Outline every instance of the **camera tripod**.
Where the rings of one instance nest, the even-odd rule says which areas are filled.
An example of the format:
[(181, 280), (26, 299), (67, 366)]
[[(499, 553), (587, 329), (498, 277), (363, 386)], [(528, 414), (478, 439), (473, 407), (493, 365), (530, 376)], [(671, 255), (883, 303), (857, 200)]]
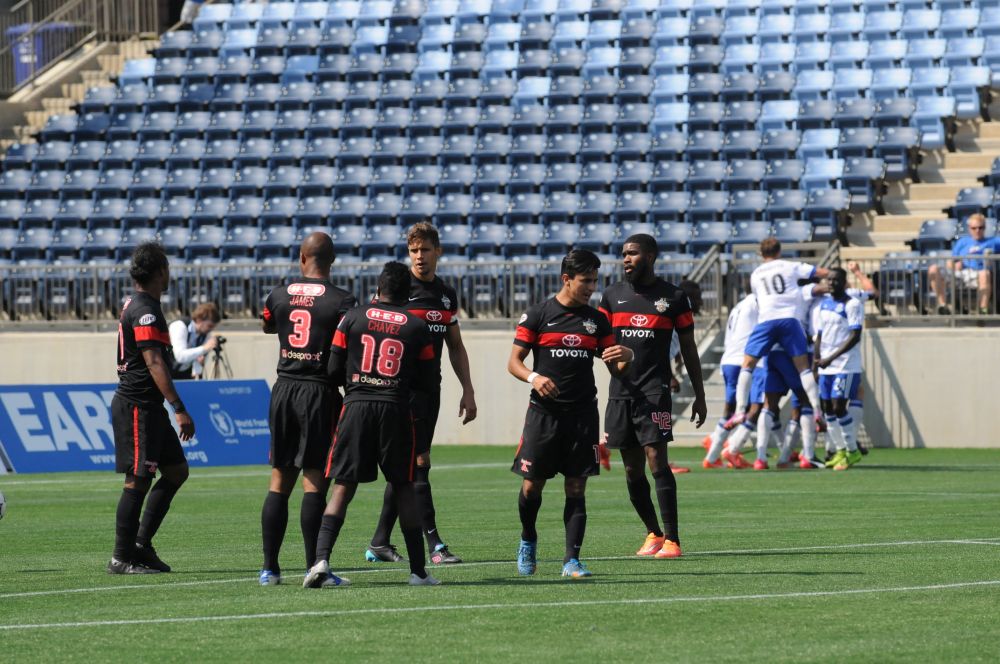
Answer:
[(211, 367), (206, 366), (205, 378), (212, 379), (233, 379), (233, 374), (232, 369), (221, 345), (216, 347), (210, 359)]

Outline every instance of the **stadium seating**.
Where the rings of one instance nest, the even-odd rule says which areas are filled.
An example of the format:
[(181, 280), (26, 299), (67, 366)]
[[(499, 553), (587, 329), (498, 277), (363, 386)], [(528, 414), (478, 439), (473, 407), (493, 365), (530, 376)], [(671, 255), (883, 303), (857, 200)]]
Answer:
[[(885, 182), (915, 176), (920, 150), (952, 147), (957, 120), (986, 116), (987, 91), (1000, 77), (1000, 14), (991, 3), (893, 2), (875, 3), (495, 0), (413, 3), (368, 1), (207, 4), (190, 30), (166, 33), (153, 57), (127, 61), (115, 87), (90, 88), (76, 111), (51, 117), (35, 143), (9, 149), (0, 174), (0, 227), (14, 230), (83, 228), (95, 238), (78, 246), (79, 260), (108, 255), (103, 228), (121, 232), (151, 228), (185, 259), (291, 257), (303, 227), (366, 227), (364, 237), (344, 236), (337, 246), (363, 258), (397, 254), (398, 224), (428, 218), (449, 229), (445, 252), (458, 258), (507, 253), (540, 257), (568, 247), (570, 237), (595, 250), (613, 251), (631, 222), (680, 223), (682, 231), (660, 226), (670, 250), (697, 255), (714, 245), (758, 239), (777, 222), (812, 222), (809, 233), (795, 226), (795, 238), (836, 236), (849, 212), (880, 207)], [(955, 215), (972, 208), (957, 200)], [(62, 243), (61, 258), (77, 245)]]

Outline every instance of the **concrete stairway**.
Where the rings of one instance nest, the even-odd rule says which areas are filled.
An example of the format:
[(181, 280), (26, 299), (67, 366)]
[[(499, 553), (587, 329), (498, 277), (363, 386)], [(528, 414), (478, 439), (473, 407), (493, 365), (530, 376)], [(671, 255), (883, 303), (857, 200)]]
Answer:
[[(880, 215), (872, 211), (855, 215), (847, 234), (850, 245), (841, 250), (842, 259), (879, 259), (888, 252), (910, 250), (905, 242), (917, 236), (922, 222), (929, 219), (947, 217), (943, 210), (952, 205), (958, 192), (963, 188), (981, 186), (977, 178), (989, 172), (993, 160), (1000, 156), (1000, 121), (985, 122), (977, 120), (960, 124), (956, 137), (956, 152), (941, 150), (925, 153), (923, 162), (918, 170), (922, 182), (914, 183), (908, 180), (891, 184), (883, 200), (886, 214)], [(1000, 119), (1000, 102), (994, 102), (990, 108), (992, 117)]]
[(58, 65), (42, 76), (33, 88), (20, 91), (5, 103), (19, 106), (23, 111), (22, 122), (13, 124), (0, 138), (0, 149), (4, 150), (15, 142), (34, 142), (34, 134), (44, 127), (51, 115), (72, 112), (74, 106), (84, 99), (87, 90), (91, 87), (113, 85), (113, 79), (121, 72), (126, 60), (145, 57), (158, 45), (158, 41), (133, 41), (97, 44), (83, 49), (79, 55)]

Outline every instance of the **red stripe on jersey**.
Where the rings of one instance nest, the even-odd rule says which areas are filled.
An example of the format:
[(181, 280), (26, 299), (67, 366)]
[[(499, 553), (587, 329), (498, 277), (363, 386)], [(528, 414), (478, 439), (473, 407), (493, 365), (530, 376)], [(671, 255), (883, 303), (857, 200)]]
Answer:
[(689, 311), (684, 313), (677, 317), (676, 322), (676, 329), (684, 329), (688, 327), (693, 326), (694, 322), (692, 312)]
[(608, 335), (598, 341), (598, 347), (601, 352), (617, 344), (617, 341), (614, 335)]
[(436, 323), (448, 325), (452, 323), (455, 317), (450, 311), (445, 311), (434, 309), (407, 309), (407, 311), (414, 314), (429, 323)]
[(626, 327), (652, 329), (673, 329), (673, 320), (667, 317), (659, 315), (629, 312), (616, 312), (612, 314), (610, 321), (613, 327), (618, 328)]
[(611, 314), (607, 309), (603, 308), (599, 308), (598, 311), (611, 321)]
[(517, 326), (515, 340), (524, 342), (532, 345), (537, 339), (537, 333), (534, 331), (522, 326)]
[(338, 437), (340, 422), (342, 419), (347, 405), (343, 405), (337, 418), (337, 426), (334, 431), (324, 472), (324, 476), (328, 479), (332, 464), (332, 460)]
[(134, 460), (133, 475), (137, 475), (139, 467), (140, 448), (139, 429), (139, 412), (137, 407), (133, 406), (133, 432), (134, 454)]
[(538, 336), (537, 345), (544, 347), (556, 347), (579, 348), (590, 350), (596, 350), (598, 343), (596, 338), (588, 335), (559, 333), (551, 332), (549, 333), (544, 333)]
[(144, 326), (134, 328), (135, 342), (146, 341), (158, 341), (166, 345), (170, 345), (170, 341), (169, 334), (152, 327)]
[(270, 310), (266, 307), (265, 307), (262, 312), (262, 318), (266, 321), (270, 321), (272, 317), (272, 314)]
[(339, 329), (335, 331), (332, 342), (332, 346), (343, 349), (346, 349), (347, 345), (347, 340), (346, 335)]
[(435, 357), (433, 344), (428, 344), (422, 348), (419, 354), (418, 359), (422, 361), (433, 360)]

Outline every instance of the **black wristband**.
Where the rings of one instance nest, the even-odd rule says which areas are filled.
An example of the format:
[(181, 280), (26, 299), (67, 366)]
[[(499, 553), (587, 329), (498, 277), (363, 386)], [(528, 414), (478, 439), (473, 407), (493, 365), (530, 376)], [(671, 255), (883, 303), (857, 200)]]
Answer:
[(187, 413), (186, 409), (183, 403), (180, 399), (170, 402), (171, 407), (174, 409), (175, 413)]

